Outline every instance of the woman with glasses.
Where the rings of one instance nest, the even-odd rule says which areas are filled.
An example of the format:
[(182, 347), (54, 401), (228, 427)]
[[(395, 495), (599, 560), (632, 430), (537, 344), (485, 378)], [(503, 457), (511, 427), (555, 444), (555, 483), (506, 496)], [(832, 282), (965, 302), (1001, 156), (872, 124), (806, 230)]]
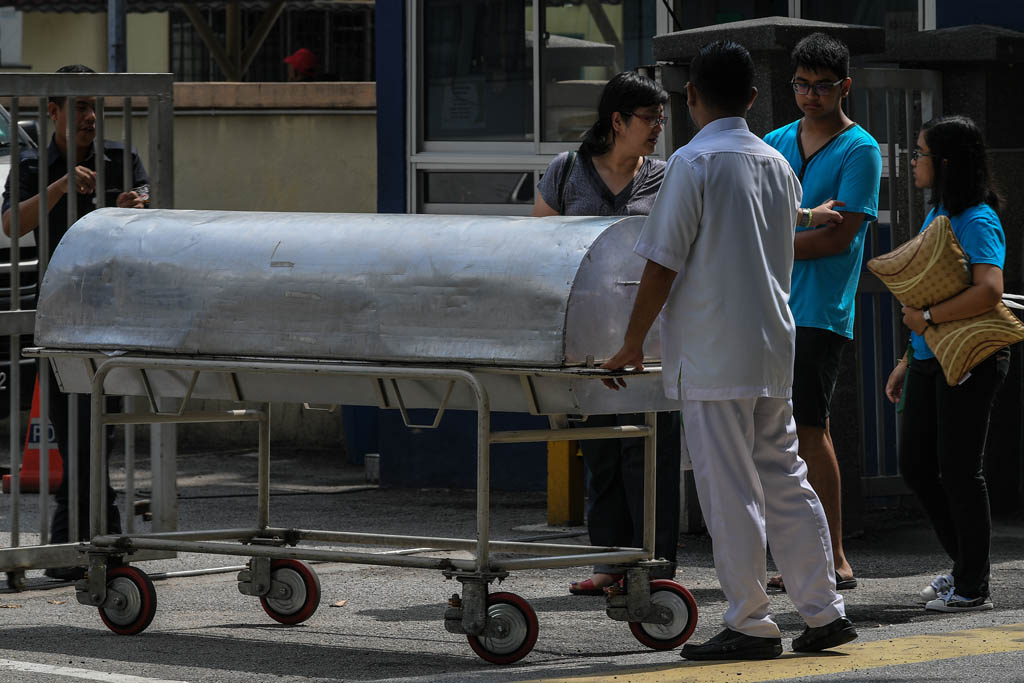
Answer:
[(586, 133), (578, 151), (561, 153), (551, 163), (540, 180), (532, 216), (566, 215), (579, 216), (647, 215), (664, 177), (665, 161), (646, 157), (654, 152), (665, 121), (664, 106), (668, 98), (667, 93), (653, 81), (634, 72), (623, 72), (612, 78), (603, 89), (599, 103), (597, 120)]
[[(664, 106), (669, 96), (656, 82), (633, 72), (622, 72), (611, 79), (604, 88), (598, 105), (598, 118), (585, 135), (578, 151), (559, 154), (550, 164), (538, 185), (533, 217), (557, 215), (584, 216), (648, 215), (664, 177), (665, 161), (646, 157), (653, 153), (665, 122)], [(588, 529), (592, 546), (643, 547), (643, 439), (581, 441), (584, 461), (589, 473)], [(669, 569), (651, 571), (651, 578), (673, 578), (675, 571), (679, 510), (680, 429), (678, 413), (659, 413), (657, 423), (657, 494), (655, 555), (672, 563)], [(596, 565), (592, 576), (569, 586), (573, 595), (603, 595), (606, 588), (622, 579), (620, 570), (610, 565)], [(583, 427), (643, 424), (643, 415), (590, 416)]]
[(912, 330), (910, 346), (890, 375), (884, 391), (893, 404), (903, 399), (900, 463), (902, 477), (919, 498), (945, 551), (953, 561), (952, 572), (938, 576), (919, 593), (928, 611), (963, 612), (993, 609), (989, 586), (991, 518), (983, 458), (991, 410), (996, 393), (1009, 371), (1009, 348), (1004, 348), (976, 366), (960, 384), (951, 388), (922, 334), (928, 326), (973, 317), (992, 310), (1002, 299), (1005, 237), (997, 212), (1002, 202), (991, 186), (983, 138), (975, 122), (964, 116), (950, 116), (926, 123), (918, 137), (912, 163), (915, 187), (931, 190), (934, 207), (925, 219), (925, 227), (938, 215), (948, 216), (955, 234), (969, 260), (972, 285), (954, 297), (922, 309), (903, 306), (903, 323)]

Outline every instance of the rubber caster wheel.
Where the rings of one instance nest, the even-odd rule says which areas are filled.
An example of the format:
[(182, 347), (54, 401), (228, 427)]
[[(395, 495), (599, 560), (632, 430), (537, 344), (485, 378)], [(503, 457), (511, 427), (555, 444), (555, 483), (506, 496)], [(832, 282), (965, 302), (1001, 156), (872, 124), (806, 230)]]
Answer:
[(26, 590), (27, 586), (27, 582), (25, 572), (24, 570), (13, 570), (6, 573), (7, 584), (9, 589), (19, 592)]
[(655, 650), (669, 650), (678, 647), (688, 640), (694, 631), (697, 621), (698, 612), (695, 600), (688, 590), (673, 580), (653, 580), (651, 584), (651, 603), (670, 609), (673, 618), (668, 624), (659, 624), (639, 622), (629, 622), (630, 629), (635, 638), (644, 645)]
[(539, 626), (535, 611), (524, 599), (514, 594), (501, 592), (489, 594), (487, 600), (488, 626), (494, 625), (499, 635), (494, 636), (467, 636), (470, 646), (476, 654), (486, 661), (496, 664), (509, 664), (524, 658), (534, 648), (538, 636)]
[(290, 559), (276, 559), (271, 562), (271, 574), (272, 586), (271, 593), (260, 598), (263, 608), (270, 617), (282, 624), (291, 625), (302, 623), (311, 617), (318, 608), (321, 597), (321, 589), (318, 576), (307, 562)]
[(140, 633), (149, 626), (155, 615), (157, 604), (156, 592), (152, 582), (146, 573), (132, 566), (120, 566), (110, 569), (107, 574), (107, 599), (104, 604), (98, 608), (102, 621), (113, 632), (122, 635), (134, 635)]

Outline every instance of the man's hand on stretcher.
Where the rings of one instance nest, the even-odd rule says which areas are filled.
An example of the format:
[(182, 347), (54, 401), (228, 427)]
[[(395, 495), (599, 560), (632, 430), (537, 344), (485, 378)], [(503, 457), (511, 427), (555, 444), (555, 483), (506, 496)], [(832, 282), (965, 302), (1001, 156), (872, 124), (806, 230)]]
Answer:
[[(619, 351), (599, 367), (609, 370), (620, 370), (630, 367), (635, 373), (644, 371), (643, 360), (643, 349), (642, 344), (631, 344), (627, 342), (621, 347)], [(605, 386), (616, 391), (621, 387), (627, 386), (624, 378), (620, 377), (601, 379)]]

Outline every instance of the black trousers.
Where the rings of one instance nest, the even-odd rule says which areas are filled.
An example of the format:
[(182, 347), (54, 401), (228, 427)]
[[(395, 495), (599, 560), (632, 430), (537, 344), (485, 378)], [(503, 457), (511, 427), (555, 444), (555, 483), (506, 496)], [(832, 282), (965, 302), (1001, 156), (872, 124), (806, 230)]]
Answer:
[(976, 366), (967, 380), (955, 387), (949, 387), (936, 359), (913, 360), (908, 370), (901, 442), (900, 469), (904, 479), (920, 500), (943, 547), (954, 563), (952, 572), (957, 593), (966, 598), (989, 596), (991, 519), (987, 486), (983, 471), (983, 459), (991, 410), (996, 392), (1005, 378), (1009, 368), (1009, 349), (1004, 349)]
[[(643, 491), (644, 447), (642, 438), (580, 441), (586, 467), (590, 470), (588, 527), (591, 544), (601, 546), (643, 547)], [(678, 412), (664, 412), (657, 415), (656, 477), (656, 513), (655, 556), (673, 562), (669, 572), (652, 572), (652, 578), (672, 578), (675, 572), (679, 526), (680, 486), (680, 420)], [(592, 416), (580, 426), (591, 427), (644, 424), (644, 414)], [(594, 572), (616, 573), (613, 565), (595, 565)]]
[[(69, 532), (70, 452), (68, 439), (70, 422), (68, 395), (61, 392), (53, 370), (48, 373), (49, 382), (50, 420), (54, 428), (57, 445), (62, 457), (62, 482), (55, 492), (55, 505), (51, 522), (50, 534), (52, 543), (64, 543), (70, 540)], [(77, 440), (78, 540), (82, 541), (90, 539), (89, 520), (90, 442), (90, 396), (86, 394), (76, 394), (75, 399), (78, 405), (77, 420)], [(109, 533), (121, 533), (122, 528), (119, 511), (115, 502), (115, 494), (108, 481), (107, 489)]]

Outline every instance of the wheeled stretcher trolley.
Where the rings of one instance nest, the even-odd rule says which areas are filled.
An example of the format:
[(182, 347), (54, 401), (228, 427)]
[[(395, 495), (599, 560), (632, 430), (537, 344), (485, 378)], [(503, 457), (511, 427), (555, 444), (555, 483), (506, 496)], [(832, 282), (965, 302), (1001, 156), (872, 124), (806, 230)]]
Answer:
[[(665, 562), (654, 557), (655, 412), (674, 409), (661, 389), (658, 338), (652, 335), (645, 350), (653, 368), (631, 376), (626, 390), (607, 391), (593, 360), (610, 356), (619, 346), (645, 262), (632, 252), (643, 218), (544, 218), (310, 214), (100, 209), (74, 224), (54, 253), (40, 291), (33, 354), (50, 360), (63, 391), (92, 394), (90, 541), (74, 548), (89, 574), (76, 585), (78, 602), (97, 607), (105, 624), (116, 633), (137, 634), (150, 625), (156, 610), (156, 592), (144, 571), (129, 563), (142, 551), (200, 552), (250, 558), (238, 578), (239, 592), (259, 598), (268, 615), (284, 624), (300, 623), (312, 615), (320, 598), (319, 580), (308, 562), (318, 560), (439, 570), (462, 585), (442, 616), (447, 631), (466, 635), (474, 651), (487, 661), (508, 664), (528, 654), (537, 639), (537, 615), (518, 595), (488, 591), (493, 581), (520, 569), (618, 564), (626, 574), (625, 589), (607, 597), (607, 616), (627, 622), (638, 641), (659, 650), (677, 647), (692, 634), (698, 614), (692, 595), (675, 581), (649, 580), (649, 571)], [(374, 406), (401, 411), (407, 426), (437, 427), (447, 409), (474, 410), (477, 415), (476, 539), (408, 536), (273, 527), (269, 515), (269, 405), (270, 401)], [(258, 512), (252, 527), (117, 535), (107, 534), (103, 425), (253, 421), (259, 432)], [(644, 548), (608, 548), (554, 543), (498, 542), (489, 539), (490, 446), (496, 443), (638, 437), (646, 439)], [(300, 545), (305, 541), (366, 546), (468, 550), (473, 559), (385, 554)], [(550, 430), (492, 432), (490, 410), (527, 412), (550, 417)], [(646, 412), (645, 425), (566, 430), (566, 416)], [(193, 398), (268, 403), (265, 410), (196, 411), (190, 408)], [(148, 400), (149, 410), (106, 414), (104, 395), (140, 396)], [(435, 409), (432, 424), (411, 425), (409, 409)]]

